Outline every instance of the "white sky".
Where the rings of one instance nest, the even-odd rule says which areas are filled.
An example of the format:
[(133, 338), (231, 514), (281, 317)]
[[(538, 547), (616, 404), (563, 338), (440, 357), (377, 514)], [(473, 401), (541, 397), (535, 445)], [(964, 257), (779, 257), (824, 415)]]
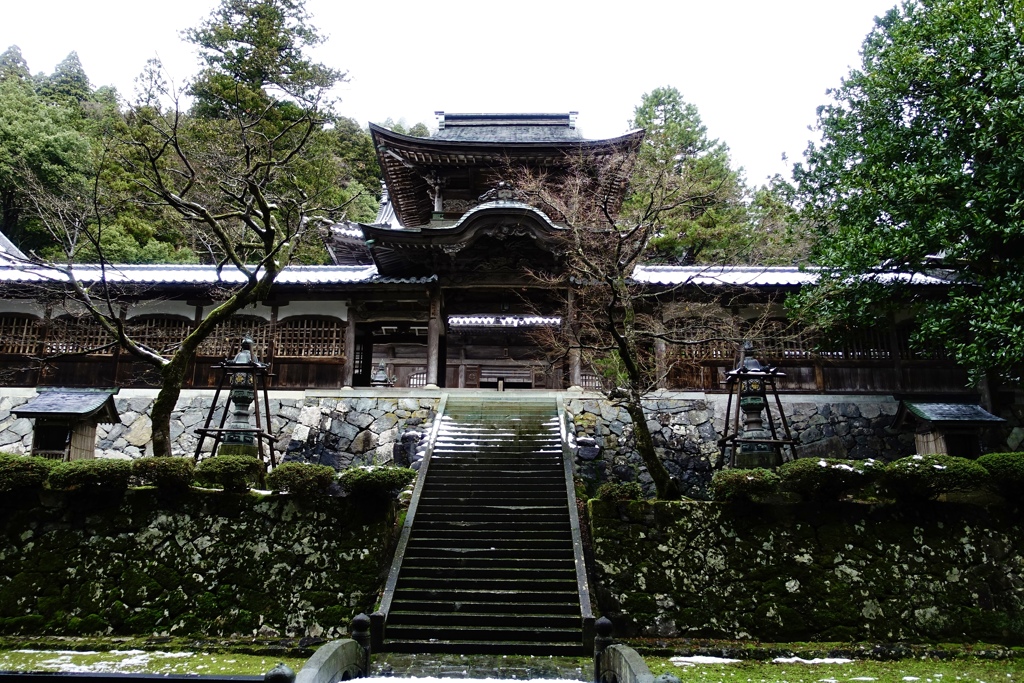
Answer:
[[(673, 85), (698, 108), (709, 133), (729, 144), (734, 164), (745, 168), (748, 182), (758, 184), (775, 172), (786, 176), (810, 140), (816, 107), (828, 101), (825, 92), (860, 63), (858, 51), (876, 16), (884, 14), (897, 0), (634, 0), (628, 3), (570, 2), (563, 0), (449, 0), (437, 3), (420, 0), (306, 0), (315, 24), (330, 40), (315, 53), (318, 60), (349, 72), (350, 81), (340, 89), (341, 113), (363, 123), (390, 118), (435, 125), (434, 112), (579, 112), (578, 126), (588, 139), (621, 135), (642, 95), (659, 86)], [(179, 32), (202, 21), (216, 5), (217, 0), (5, 0), (0, 15), (0, 51), (18, 44), (32, 72), (49, 71), (71, 51), (76, 50), (94, 86), (114, 85), (126, 96), (148, 57), (159, 56), (177, 81), (187, 80), (198, 68), (193, 46), (180, 41)]]

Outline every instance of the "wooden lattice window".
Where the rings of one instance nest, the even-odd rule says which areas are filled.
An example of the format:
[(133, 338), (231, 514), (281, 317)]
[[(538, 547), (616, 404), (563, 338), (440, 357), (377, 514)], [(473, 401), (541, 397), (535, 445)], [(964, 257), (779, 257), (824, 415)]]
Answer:
[(334, 318), (303, 316), (286, 319), (278, 324), (276, 333), (275, 356), (293, 358), (344, 358), (344, 340), (345, 330), (344, 323)]
[(732, 361), (736, 357), (738, 333), (732, 321), (712, 318), (679, 319), (673, 333), (674, 337), (682, 342), (671, 347), (677, 359), (684, 361), (721, 360)]
[(165, 357), (170, 357), (190, 331), (191, 324), (188, 319), (176, 316), (143, 316), (130, 320), (128, 324), (128, 331), (133, 339), (155, 350)]
[(270, 327), (269, 322), (257, 316), (234, 316), (216, 326), (213, 332), (199, 345), (198, 356), (232, 359), (239, 352), (242, 339), (247, 335), (254, 341), (253, 349), (257, 359), (262, 361), (267, 358)]
[(50, 321), (50, 329), (47, 338), (46, 351), (47, 355), (87, 354), (98, 356), (109, 356), (114, 354), (114, 339), (95, 319), (88, 317), (61, 316)]
[(44, 329), (39, 318), (30, 315), (6, 314), (0, 316), (0, 353), (6, 354), (33, 355), (38, 352), (38, 346)]
[(840, 360), (887, 360), (892, 358), (891, 338), (888, 329), (865, 329), (852, 334), (841, 340), (841, 344), (834, 344), (824, 345), (819, 354), (823, 359)]
[(409, 387), (416, 388), (421, 388), (426, 386), (426, 372), (424, 371), (414, 373), (409, 376)]
[(814, 355), (815, 344), (811, 335), (804, 330), (800, 329), (785, 321), (769, 320), (759, 327), (754, 342), (754, 350), (753, 355), (760, 360), (798, 360), (811, 359)]

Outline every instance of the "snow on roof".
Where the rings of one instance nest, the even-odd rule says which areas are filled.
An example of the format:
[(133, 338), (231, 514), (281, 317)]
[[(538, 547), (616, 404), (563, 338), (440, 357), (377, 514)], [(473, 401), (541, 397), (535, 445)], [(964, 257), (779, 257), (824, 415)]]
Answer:
[(810, 270), (804, 271), (796, 267), (700, 266), (665, 266), (643, 265), (635, 269), (632, 278), (635, 282), (666, 285), (725, 286), (794, 286), (813, 283), (817, 278), (816, 273)]
[[(718, 266), (644, 266), (636, 267), (632, 279), (637, 282), (659, 285), (779, 287), (812, 284), (818, 279), (815, 269), (802, 270), (794, 267)], [(107, 282), (119, 284), (160, 285), (236, 285), (244, 282), (244, 275), (232, 266), (224, 266), (218, 275), (216, 266), (188, 264), (109, 265), (104, 269), (95, 264), (81, 264), (74, 267), (75, 276), (82, 282), (98, 282), (105, 277)], [(276, 278), (277, 285), (331, 285), (383, 283), (404, 283), (415, 284), (435, 281), (438, 276), (420, 277), (381, 277), (375, 265), (323, 265), (319, 266), (288, 266)], [(39, 266), (5, 264), (0, 260), (0, 283), (29, 283), (60, 282), (66, 278), (60, 271)], [(882, 282), (904, 281), (913, 284), (949, 284), (946, 280), (922, 274), (883, 273), (871, 276)]]
[(529, 315), (485, 314), (478, 315), (465, 315), (449, 316), (448, 321), (452, 327), (536, 327), (557, 326), (561, 325), (561, 317), (549, 317)]
[[(107, 282), (123, 284), (175, 284), (186, 285), (241, 284), (245, 279), (244, 275), (232, 266), (223, 267), (218, 275), (215, 265), (109, 265), (104, 269), (98, 265), (84, 264), (75, 266), (74, 271), (76, 277), (83, 282), (97, 282), (105, 277)], [(285, 268), (276, 278), (276, 283), (284, 285), (319, 284), (346, 284), (374, 281), (378, 273), (373, 265), (363, 266), (293, 266)], [(65, 280), (63, 274), (56, 270), (32, 266), (0, 268), (0, 282), (40, 282)]]
[[(664, 285), (778, 287), (814, 284), (818, 278), (818, 269), (810, 267), (803, 269), (798, 267), (754, 266), (670, 266), (642, 265), (635, 269), (632, 278), (635, 282)], [(948, 280), (919, 273), (902, 273), (886, 272), (862, 276), (883, 283), (902, 282), (919, 285), (949, 284)]]

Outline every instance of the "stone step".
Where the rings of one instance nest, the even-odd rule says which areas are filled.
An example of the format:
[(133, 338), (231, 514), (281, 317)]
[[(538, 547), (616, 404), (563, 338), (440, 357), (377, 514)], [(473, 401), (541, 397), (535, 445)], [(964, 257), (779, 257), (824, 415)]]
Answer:
[(418, 641), (410, 640), (393, 640), (389, 634), (385, 647), (387, 652), (421, 654), (507, 655), (554, 656), (570, 656), (579, 657), (585, 655), (581, 642), (549, 643), (533, 643), (511, 642), (498, 643), (487, 641), (461, 640), (443, 640), (431, 639)]
[(575, 567), (524, 567), (510, 563), (491, 567), (441, 567), (433, 568), (413, 565), (403, 569), (400, 585), (405, 585), (402, 581), (437, 578), (451, 581), (460, 585), (466, 582), (474, 582), (494, 580), (519, 582), (532, 580), (547, 581), (575, 581)]
[(478, 612), (463, 611), (455, 612), (427, 613), (415, 611), (393, 611), (389, 614), (388, 627), (389, 632), (396, 626), (438, 627), (445, 626), (484, 628), (492, 628), (515, 627), (537, 629), (552, 629), (571, 630), (580, 628), (580, 616), (544, 612), (507, 614), (490, 611)]
[(407, 556), (402, 567), (437, 568), (453, 568), (472, 567), (487, 568), (491, 567), (516, 568), (541, 568), (553, 570), (568, 570), (575, 571), (575, 563), (573, 557), (563, 558), (509, 557), (503, 558), (487, 556), (482, 557), (448, 556), (437, 554), (422, 554), (415, 556)]
[(392, 610), (431, 614), (459, 613), (482, 614), (545, 614), (567, 616), (580, 619), (579, 605), (570, 601), (564, 602), (546, 602), (540, 601), (530, 602), (469, 600), (464, 597), (457, 599), (423, 599), (408, 597), (392, 603)]
[(445, 587), (456, 588), (461, 591), (466, 590), (475, 590), (548, 593), (557, 592), (568, 592), (577, 590), (575, 574), (569, 578), (497, 578), (483, 577), (476, 579), (464, 579), (457, 582), (447, 577), (424, 577), (416, 576), (406, 577), (404, 571), (398, 580), (397, 588), (437, 590)]
[[(453, 548), (449, 546), (423, 544), (408, 548), (405, 557), (409, 558), (422, 557), (459, 557), (518, 558), (524, 555), (521, 549), (515, 548), (478, 547), (474, 548)], [(536, 548), (530, 551), (529, 556), (533, 559), (574, 559), (574, 554), (571, 547), (556, 547)]]

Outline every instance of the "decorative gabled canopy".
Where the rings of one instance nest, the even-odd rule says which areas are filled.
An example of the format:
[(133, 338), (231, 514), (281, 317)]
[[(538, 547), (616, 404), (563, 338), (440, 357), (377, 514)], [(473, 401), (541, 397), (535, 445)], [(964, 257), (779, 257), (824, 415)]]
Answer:
[(941, 428), (960, 428), (990, 426), (1005, 422), (1003, 418), (993, 415), (976, 403), (961, 402), (916, 401), (902, 400), (893, 421), (894, 426), (916, 425), (918, 429)]
[(38, 387), (39, 395), (11, 411), (20, 418), (45, 418), (70, 422), (89, 421), (95, 423), (120, 424), (121, 420), (112, 397), (120, 390), (116, 388), (111, 389)]
[[(443, 117), (440, 131), (432, 138), (420, 138), (400, 134), (373, 124), (369, 126), (395, 214), (402, 226), (413, 227), (428, 225), (440, 205), (440, 213), (460, 214), (479, 202), (482, 195), (495, 187), (510, 166), (550, 172), (566, 171), (578, 157), (604, 165), (615, 156), (636, 153), (644, 134), (643, 130), (606, 140), (583, 140), (576, 131), (572, 114), (450, 114)], [(615, 206), (620, 202), (627, 178), (625, 171), (609, 168), (602, 180), (601, 190)], [(443, 200), (437, 201), (438, 191)]]
[[(520, 265), (541, 268), (550, 267), (558, 259), (556, 245), (564, 228), (557, 226), (542, 212), (526, 204), (513, 201), (492, 201), (473, 208), (453, 224), (444, 226), (400, 229), (374, 225), (360, 225), (367, 251), (382, 276), (421, 276), (440, 273), (464, 272), (489, 259), (517, 257), (524, 262)], [(496, 243), (505, 248), (494, 249)]]

